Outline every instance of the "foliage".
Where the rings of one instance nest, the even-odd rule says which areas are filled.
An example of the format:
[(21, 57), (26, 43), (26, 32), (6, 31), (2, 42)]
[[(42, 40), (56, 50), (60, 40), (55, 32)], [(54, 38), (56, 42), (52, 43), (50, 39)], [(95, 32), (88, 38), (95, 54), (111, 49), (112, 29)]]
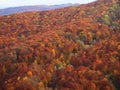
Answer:
[(120, 6), (118, 2), (117, 2), (113, 4), (114, 5), (110, 7), (107, 14), (103, 16), (103, 23), (107, 25), (113, 29), (118, 30), (120, 30), (120, 25), (119, 27), (120, 19)]
[(35, 12), (29, 12), (10, 15), (0, 17), (0, 90), (28, 90), (26, 89), (33, 90), (115, 90), (119, 90), (120, 86), (120, 39), (119, 41), (120, 36), (120, 32), (118, 27), (119, 25), (119, 7), (115, 5), (117, 4), (110, 1), (117, 1), (115, 0), (99, 0), (92, 3), (87, 4), (73, 7), (68, 7), (49, 11)]

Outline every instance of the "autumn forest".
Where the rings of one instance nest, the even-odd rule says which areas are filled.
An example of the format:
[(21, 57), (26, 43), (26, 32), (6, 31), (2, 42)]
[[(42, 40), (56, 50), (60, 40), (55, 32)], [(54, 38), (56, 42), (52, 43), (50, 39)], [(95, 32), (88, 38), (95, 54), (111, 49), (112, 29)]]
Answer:
[(19, 13), (8, 15), (0, 16), (0, 90), (120, 90), (120, 0), (98, 0), (91, 3), (67, 7), (59, 9), (44, 11)]

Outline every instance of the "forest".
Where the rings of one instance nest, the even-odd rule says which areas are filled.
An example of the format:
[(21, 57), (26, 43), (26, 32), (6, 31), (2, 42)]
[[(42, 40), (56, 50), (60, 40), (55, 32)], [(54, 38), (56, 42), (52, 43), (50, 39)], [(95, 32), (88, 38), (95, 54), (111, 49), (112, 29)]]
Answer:
[(88, 4), (84, 4), (76, 6), (72, 6), (59, 9), (45, 11), (35, 12), (28, 12), (12, 14), (10, 15), (0, 16), (0, 90), (120, 90), (120, 0), (98, 0)]

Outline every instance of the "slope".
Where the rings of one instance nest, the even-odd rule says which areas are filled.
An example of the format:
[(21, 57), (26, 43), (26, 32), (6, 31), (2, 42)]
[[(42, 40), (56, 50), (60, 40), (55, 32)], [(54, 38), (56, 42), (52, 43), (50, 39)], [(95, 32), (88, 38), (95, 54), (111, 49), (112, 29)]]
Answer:
[[(119, 12), (115, 13), (119, 7), (117, 2), (114, 3), (112, 0), (98, 0), (98, 1), (84, 5), (68, 7), (66, 8), (48, 11), (36, 12), (30, 12), (18, 14), (9, 15), (0, 17), (0, 77), (0, 89), (4, 90), (11, 89), (16, 89), (14, 90), (22, 89), (39, 90), (43, 89), (48, 90), (54, 89), (61, 90), (111, 90), (119, 89), (120, 83), (120, 70), (120, 49), (119, 40), (120, 36), (119, 31), (120, 33), (119, 26)], [(110, 13), (111, 8), (113, 8), (111, 12), (115, 14)], [(111, 16), (115, 15), (113, 20)], [(116, 18), (116, 14), (118, 15)]]

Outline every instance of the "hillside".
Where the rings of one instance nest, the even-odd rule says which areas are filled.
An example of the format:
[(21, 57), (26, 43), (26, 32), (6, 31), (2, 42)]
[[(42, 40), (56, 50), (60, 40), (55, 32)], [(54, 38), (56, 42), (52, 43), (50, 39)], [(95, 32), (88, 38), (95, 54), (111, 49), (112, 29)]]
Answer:
[(118, 0), (98, 0), (92, 3), (58, 9), (48, 11), (34, 12), (28, 12), (22, 13), (3, 16), (0, 17), (0, 90), (119, 90), (120, 86), (120, 26), (120, 6)]
[(79, 4), (73, 4), (69, 3), (67, 4), (53, 5), (40, 5), (26, 6), (14, 7), (2, 9), (0, 9), (0, 16), (2, 16), (12, 14), (24, 12), (28, 12), (37, 11), (44, 11), (56, 9), (61, 8), (72, 6), (75, 6)]

